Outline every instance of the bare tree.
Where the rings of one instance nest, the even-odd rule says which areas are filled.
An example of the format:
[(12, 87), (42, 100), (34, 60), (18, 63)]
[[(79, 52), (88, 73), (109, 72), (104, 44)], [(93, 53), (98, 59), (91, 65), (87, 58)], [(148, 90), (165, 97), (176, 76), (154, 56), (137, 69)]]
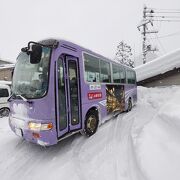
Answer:
[(123, 42), (125, 41), (121, 41), (117, 47), (117, 51), (116, 53), (115, 60), (121, 63), (131, 67), (134, 67), (134, 61), (132, 59), (132, 52), (131, 52), (132, 50), (130, 46), (125, 43)]

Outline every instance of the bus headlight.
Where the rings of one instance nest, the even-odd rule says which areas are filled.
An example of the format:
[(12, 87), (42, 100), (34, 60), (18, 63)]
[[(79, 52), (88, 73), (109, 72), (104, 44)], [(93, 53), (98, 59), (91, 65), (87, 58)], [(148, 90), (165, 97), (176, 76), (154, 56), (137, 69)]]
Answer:
[(29, 122), (28, 126), (30, 130), (38, 131), (51, 130), (53, 128), (53, 124), (51, 123), (42, 123), (44, 124), (41, 123)]
[(51, 123), (47, 123), (49, 124), (41, 124), (41, 130), (51, 130), (53, 128), (53, 124)]

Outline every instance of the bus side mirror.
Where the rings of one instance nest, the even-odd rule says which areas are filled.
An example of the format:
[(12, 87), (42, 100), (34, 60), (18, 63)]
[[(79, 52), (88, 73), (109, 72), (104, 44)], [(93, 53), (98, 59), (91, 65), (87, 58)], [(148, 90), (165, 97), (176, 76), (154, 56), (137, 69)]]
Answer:
[(40, 62), (42, 54), (42, 46), (38, 45), (32, 45), (32, 51), (30, 51), (30, 63), (32, 64), (36, 64)]

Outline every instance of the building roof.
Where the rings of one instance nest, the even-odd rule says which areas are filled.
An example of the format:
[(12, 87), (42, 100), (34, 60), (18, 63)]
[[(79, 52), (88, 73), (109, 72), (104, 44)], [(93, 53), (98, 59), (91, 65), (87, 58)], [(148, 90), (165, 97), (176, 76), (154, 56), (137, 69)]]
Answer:
[(0, 59), (0, 64), (11, 64), (15, 62), (8, 60)]
[(152, 61), (142, 65), (135, 68), (137, 78), (137, 82), (153, 77), (158, 75), (163, 74), (174, 69), (180, 68), (180, 49), (178, 49), (176, 50), (171, 52), (155, 59)]

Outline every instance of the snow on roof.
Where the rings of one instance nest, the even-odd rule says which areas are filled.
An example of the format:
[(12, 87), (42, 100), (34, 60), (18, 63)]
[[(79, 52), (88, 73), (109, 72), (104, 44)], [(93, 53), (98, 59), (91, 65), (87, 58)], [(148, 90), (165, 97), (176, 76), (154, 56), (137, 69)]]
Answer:
[(2, 63), (7, 64), (13, 63), (13, 61), (1, 59), (0, 60), (1, 65)]
[(1, 64), (0, 67), (0, 69), (13, 68), (14, 68), (15, 64)]
[(13, 83), (10, 81), (6, 81), (0, 80), (0, 84), (3, 85), (1, 84), (6, 85), (11, 85)]
[(137, 79), (137, 81), (141, 81), (145, 79), (153, 77), (160, 74), (164, 74), (164, 73), (174, 69), (176, 68), (180, 68), (180, 49), (178, 49), (176, 50), (171, 52), (167, 54), (157, 58), (152, 61), (142, 65), (135, 68)]

